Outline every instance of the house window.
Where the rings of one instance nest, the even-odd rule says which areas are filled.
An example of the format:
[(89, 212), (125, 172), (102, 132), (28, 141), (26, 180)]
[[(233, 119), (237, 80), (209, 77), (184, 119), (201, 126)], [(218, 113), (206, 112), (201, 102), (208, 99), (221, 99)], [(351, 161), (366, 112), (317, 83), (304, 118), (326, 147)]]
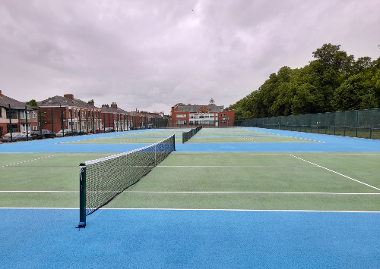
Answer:
[(32, 116), (35, 120), (36, 117), (36, 114), (33, 110), (32, 115)]
[(9, 118), (14, 119), (18, 119), (18, 115), (16, 114), (18, 114), (16, 110), (12, 110), (12, 108), (9, 112), (9, 109), (6, 114), (6, 118), (9, 119)]
[(226, 116), (226, 114), (222, 114), (219, 116), (224, 117)]
[(179, 118), (185, 118), (186, 116), (186, 114), (177, 114), (176, 117)]
[(38, 131), (37, 126), (33, 126), (33, 130), (36, 131), (37, 129)]

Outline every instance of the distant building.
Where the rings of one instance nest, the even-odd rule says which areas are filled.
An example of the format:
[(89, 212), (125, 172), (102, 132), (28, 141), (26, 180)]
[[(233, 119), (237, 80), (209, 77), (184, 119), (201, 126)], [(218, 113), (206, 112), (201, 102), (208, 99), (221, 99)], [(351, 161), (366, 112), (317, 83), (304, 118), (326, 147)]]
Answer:
[(38, 130), (38, 109), (27, 105), (24, 103), (3, 95), (0, 89), (0, 136), (10, 132), (24, 132), (32, 130)]
[(41, 121), (42, 129), (47, 129), (56, 133), (63, 129), (73, 129), (88, 132), (95, 132), (103, 128), (101, 117), (101, 108), (94, 107), (94, 99), (87, 102), (77, 99), (75, 99), (73, 94), (66, 94), (63, 96), (55, 96), (39, 102), (37, 103), (41, 109)]
[(116, 131), (121, 131), (130, 130), (133, 125), (132, 117), (131, 113), (125, 111), (118, 107), (116, 102), (113, 102), (110, 107), (108, 104), (103, 104), (101, 110), (103, 123), (105, 128), (110, 128)]
[(214, 104), (214, 100), (211, 98), (209, 105), (179, 105), (172, 107), (171, 112), (172, 119), (169, 122), (169, 126), (174, 127), (185, 127), (199, 126), (201, 125), (205, 127), (224, 127), (233, 126), (234, 122), (234, 110), (225, 111), (223, 106), (218, 106)]

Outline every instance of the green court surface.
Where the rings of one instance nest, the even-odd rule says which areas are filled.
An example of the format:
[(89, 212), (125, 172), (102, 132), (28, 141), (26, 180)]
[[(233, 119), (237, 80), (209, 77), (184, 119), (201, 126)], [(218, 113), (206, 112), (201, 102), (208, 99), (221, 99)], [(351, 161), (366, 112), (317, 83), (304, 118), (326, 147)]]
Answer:
[[(337, 153), (322, 153), (298, 154), (294, 155), (290, 153), (270, 153), (266, 154), (254, 153), (220, 153), (210, 154), (200, 153), (184, 154), (175, 152), (142, 180), (110, 203), (107, 207), (112, 208), (126, 208), (130, 207), (145, 208), (173, 208), (226, 209), (257, 210), (291, 210), (378, 211), (380, 202), (380, 185), (377, 179), (378, 166), (372, 164), (380, 161), (380, 154), (369, 153), (357, 155), (353, 153), (345, 155)], [(363, 165), (353, 160), (363, 157), (367, 165)], [(314, 161), (315, 165), (308, 163), (302, 160)], [(295, 158), (301, 156), (303, 160)]]
[[(140, 181), (108, 204), (105, 208), (159, 208), (269, 210), (378, 211), (380, 202), (380, 184), (378, 180), (380, 153), (266, 153), (254, 152), (242, 153), (232, 152), (204, 153), (174, 152)], [(0, 183), (0, 207), (18, 207), (79, 208), (79, 164), (84, 161), (112, 155), (109, 153), (81, 153), (23, 154), (2, 154), (0, 171), (3, 177)]]
[(0, 171), (1, 175), (0, 186), (0, 207), (10, 207), (47, 208), (78, 208), (79, 202), (79, 182), (78, 178), (79, 164), (84, 161), (109, 156), (111, 153), (2, 153), (0, 156)]
[[(85, 140), (81, 140), (69, 142), (65, 142), (68, 144), (153, 144), (158, 142), (167, 137), (162, 136), (140, 137), (136, 136), (116, 136), (118, 137), (102, 138), (94, 138)], [(180, 143), (181, 140), (178, 138), (176, 138), (177, 143)]]
[(290, 137), (284, 136), (262, 136), (246, 135), (247, 136), (240, 135), (237, 136), (195, 136), (186, 143), (250, 143), (254, 142), (259, 143), (280, 143), (289, 142), (293, 143), (304, 142), (316, 142), (311, 140)]

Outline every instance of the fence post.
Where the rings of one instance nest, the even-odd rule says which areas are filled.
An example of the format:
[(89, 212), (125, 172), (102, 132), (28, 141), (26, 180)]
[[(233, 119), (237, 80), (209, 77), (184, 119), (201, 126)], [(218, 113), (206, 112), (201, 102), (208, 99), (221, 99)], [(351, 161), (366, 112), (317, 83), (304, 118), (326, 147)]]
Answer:
[(373, 123), (374, 119), (373, 121), (374, 117), (374, 109), (372, 109), (371, 112), (371, 117), (370, 132), (370, 139), (372, 139), (372, 135)]
[[(25, 113), (26, 125), (25, 123), (26, 133), (27, 141), (29, 140), (28, 129), (28, 119), (27, 121), (28, 115), (27, 106), (25, 106)], [(41, 136), (42, 134), (42, 129), (41, 131)]]
[(344, 114), (344, 135), (345, 137), (346, 125), (346, 117), (347, 111), (345, 111)]
[(358, 129), (359, 121), (358, 114), (358, 110), (356, 110), (356, 119), (357, 117), (356, 126), (356, 137), (358, 137)]
[(11, 106), (12, 105), (8, 104), (9, 112), (9, 119), (10, 123), (9, 125), (11, 138), (11, 142), (13, 142), (13, 138), (12, 135), (13, 131), (12, 129), (12, 125), (11, 116), (12, 118), (11, 111)]

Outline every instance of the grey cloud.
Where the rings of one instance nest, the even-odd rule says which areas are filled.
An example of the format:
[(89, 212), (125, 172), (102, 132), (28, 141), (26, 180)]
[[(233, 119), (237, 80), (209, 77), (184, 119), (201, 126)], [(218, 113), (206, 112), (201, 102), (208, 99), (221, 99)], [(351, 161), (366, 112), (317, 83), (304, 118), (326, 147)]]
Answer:
[(116, 101), (121, 108), (128, 110), (136, 109), (169, 112), (171, 106), (179, 102), (205, 104), (212, 95), (218, 105), (230, 105), (256, 89), (274, 72), (285, 65), (295, 68), (305, 66), (312, 58), (312, 52), (326, 43), (339, 44), (343, 50), (358, 57), (367, 56), (378, 59), (380, 50), (376, 47), (380, 42), (376, 36), (378, 31), (380, 7), (375, 0), (357, 1), (353, 0), (319, 1), (287, 0), (238, 0), (234, 1), (190, 0), (179, 1), (171, 0), (158, 1), (148, 0), (122, 1), (116, 0), (104, 1), (44, 0), (26, 1), (17, 0), (13, 1), (0, 1), (0, 46), (3, 52), (0, 56), (0, 87), (4, 94), (22, 101), (33, 99), (42, 100), (54, 95), (72, 94), (85, 101), (94, 99), (97, 105)]

